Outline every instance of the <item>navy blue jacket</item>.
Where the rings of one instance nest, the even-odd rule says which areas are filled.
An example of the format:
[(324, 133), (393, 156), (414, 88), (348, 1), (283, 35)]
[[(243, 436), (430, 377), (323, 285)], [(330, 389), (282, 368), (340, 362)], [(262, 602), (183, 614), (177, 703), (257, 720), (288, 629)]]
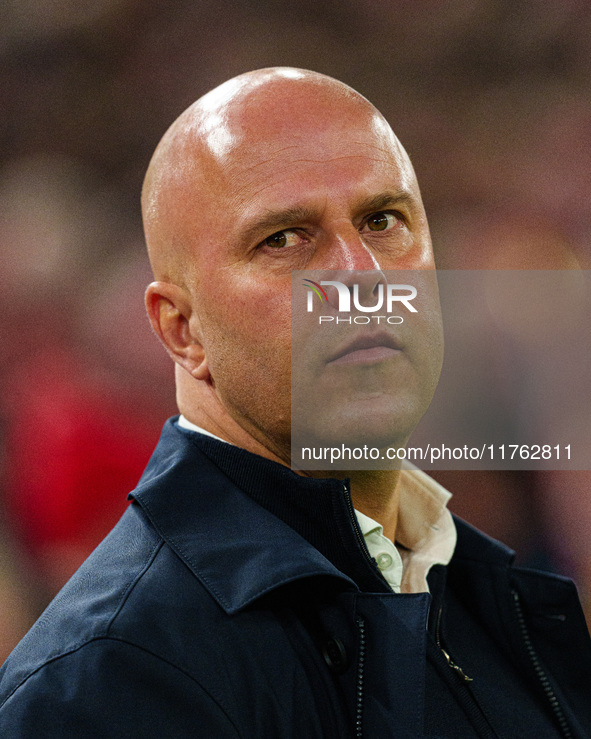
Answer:
[(274, 463), (208, 437), (179, 429), (172, 419), (166, 424), (161, 440), (123, 518), (50, 605), (0, 670), (0, 737), (33, 739), (79, 737), (189, 737), (262, 739), (470, 737), (591, 737), (591, 644), (573, 584), (564, 578), (513, 568), (511, 551), (458, 520), (458, 545), (449, 567), (435, 566), (429, 576), (431, 594), (392, 594), (368, 553), (356, 523), (346, 482), (305, 479)]

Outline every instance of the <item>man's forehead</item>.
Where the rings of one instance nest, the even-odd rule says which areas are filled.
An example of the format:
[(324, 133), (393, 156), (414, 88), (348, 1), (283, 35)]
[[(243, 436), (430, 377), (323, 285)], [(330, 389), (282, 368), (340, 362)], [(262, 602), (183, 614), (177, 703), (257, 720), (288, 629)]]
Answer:
[(406, 153), (387, 123), (377, 111), (367, 108), (341, 115), (331, 106), (320, 103), (305, 110), (275, 110), (267, 115), (263, 110), (252, 111), (233, 117), (220, 117), (216, 126), (206, 126), (196, 152), (208, 174), (207, 181), (219, 194), (226, 189), (236, 197), (244, 190), (263, 189), (277, 181), (284, 181), (288, 188), (291, 177), (332, 178), (333, 182), (338, 178), (339, 170), (356, 174), (361, 180), (367, 171), (381, 169), (390, 180), (389, 186), (413, 187), (414, 172)]

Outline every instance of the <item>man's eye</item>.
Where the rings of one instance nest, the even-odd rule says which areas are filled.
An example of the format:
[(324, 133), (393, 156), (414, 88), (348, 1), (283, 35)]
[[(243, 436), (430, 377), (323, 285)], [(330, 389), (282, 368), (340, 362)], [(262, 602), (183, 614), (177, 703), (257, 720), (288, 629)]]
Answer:
[(296, 232), (289, 230), (285, 230), (276, 233), (270, 236), (262, 242), (262, 245), (277, 249), (281, 249), (287, 247), (295, 245), (298, 239), (298, 236)]
[(396, 218), (394, 214), (385, 212), (381, 212), (371, 215), (366, 222), (367, 228), (372, 231), (383, 231), (388, 230), (396, 225)]

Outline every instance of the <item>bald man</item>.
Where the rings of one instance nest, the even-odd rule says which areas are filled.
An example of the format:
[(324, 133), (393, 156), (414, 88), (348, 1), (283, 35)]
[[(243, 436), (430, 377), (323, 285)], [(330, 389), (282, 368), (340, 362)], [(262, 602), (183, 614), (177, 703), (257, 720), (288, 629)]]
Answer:
[[(340, 82), (312, 72), (279, 68), (244, 74), (209, 92), (181, 115), (161, 140), (146, 175), (142, 199), (147, 244), (155, 279), (145, 294), (151, 324), (175, 363), (179, 415), (166, 423), (160, 442), (120, 522), (66, 586), (2, 668), (0, 684), (0, 737), (233, 737), (252, 738), (371, 737), (587, 737), (591, 723), (590, 642), (574, 587), (568, 580), (512, 567), (512, 552), (451, 516), (446, 507), (449, 494), (421, 471), (409, 469), (291, 471), (291, 281), (294, 270), (321, 270), (365, 298), (378, 295), (390, 270), (433, 271), (434, 263), (427, 221), (411, 162), (385, 120), (367, 100)], [(432, 398), (442, 363), (439, 313), (431, 305), (415, 337), (381, 330), (322, 348), (306, 391), (324, 396), (337, 384), (344, 403), (329, 405), (322, 434), (359, 432), (378, 447), (402, 448)], [(358, 387), (362, 376), (371, 390)]]

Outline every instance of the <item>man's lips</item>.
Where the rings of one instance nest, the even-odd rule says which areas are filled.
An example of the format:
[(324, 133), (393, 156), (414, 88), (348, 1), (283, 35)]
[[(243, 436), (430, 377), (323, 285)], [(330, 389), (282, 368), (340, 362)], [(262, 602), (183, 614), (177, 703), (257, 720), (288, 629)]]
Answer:
[(402, 348), (400, 342), (391, 333), (381, 331), (370, 335), (366, 333), (342, 344), (329, 359), (327, 363), (334, 364), (369, 364), (384, 361), (391, 358), (400, 352)]

